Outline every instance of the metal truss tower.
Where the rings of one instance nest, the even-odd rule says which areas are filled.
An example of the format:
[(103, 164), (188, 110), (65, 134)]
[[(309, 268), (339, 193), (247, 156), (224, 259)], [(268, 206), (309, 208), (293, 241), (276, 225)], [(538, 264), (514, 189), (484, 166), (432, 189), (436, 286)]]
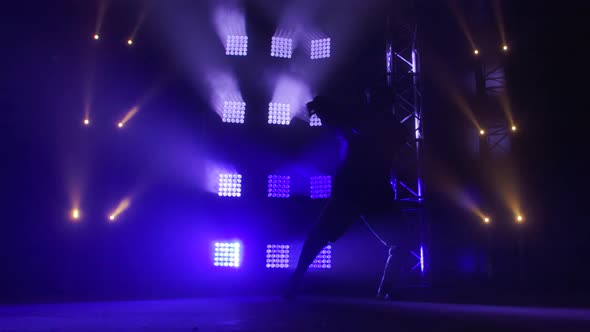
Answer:
[(510, 107), (507, 105), (505, 67), (504, 65), (506, 54), (499, 53), (477, 58), (475, 68), (475, 81), (476, 101), (478, 112), (478, 117), (485, 131), (485, 135), (481, 135), (480, 144), (480, 151), (482, 158), (487, 159), (493, 155), (498, 156), (503, 156), (508, 155), (511, 149), (510, 144), (510, 138), (512, 130), (511, 126), (502, 108)]
[[(396, 198), (402, 208), (403, 221), (407, 226), (407, 237), (412, 239), (404, 246), (400, 246), (401, 250), (393, 250), (397, 244), (388, 247), (388, 256), (383, 277), (378, 292), (378, 296), (384, 296), (383, 288), (390, 260), (409, 258), (407, 266), (402, 266), (402, 273), (411, 276), (402, 278), (409, 284), (416, 285), (425, 285), (430, 284), (430, 228), (425, 217), (424, 206), (424, 184), (422, 175), (424, 146), (424, 131), (422, 109), (421, 73), (419, 43), (419, 26), (416, 16), (415, 1), (400, 1), (401, 10), (410, 11), (402, 20), (388, 16), (386, 22), (385, 59), (385, 84), (394, 96), (394, 103), (393, 112), (409, 134), (409, 138), (398, 162), (396, 173), (392, 182), (396, 192)], [(387, 13), (400, 12), (400, 7), (392, 6)]]

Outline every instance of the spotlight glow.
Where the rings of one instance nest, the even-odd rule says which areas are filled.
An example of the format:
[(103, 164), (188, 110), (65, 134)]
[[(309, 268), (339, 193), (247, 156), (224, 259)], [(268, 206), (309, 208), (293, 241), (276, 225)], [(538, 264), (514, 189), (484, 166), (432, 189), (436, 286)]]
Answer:
[(518, 223), (522, 223), (524, 221), (524, 217), (522, 215), (518, 215), (516, 218), (516, 220)]
[(122, 128), (124, 126), (123, 122), (119, 122), (117, 126), (120, 128)]
[(479, 132), (479, 133), (481, 136), (485, 135), (485, 130), (481, 129)]
[(268, 175), (268, 197), (279, 198), (290, 198), (290, 176), (272, 175)]
[(293, 44), (293, 40), (289, 38), (272, 37), (271, 46), (271, 56), (275, 57), (288, 58), (292, 58)]
[(324, 247), (316, 257), (312, 263), (309, 267), (309, 268), (314, 269), (331, 269), (332, 267), (332, 249), (331, 245), (326, 245), (328, 246)]
[(312, 40), (311, 43), (311, 53), (310, 58), (313, 59), (329, 58), (330, 57), (331, 47), (331, 39), (329, 38), (321, 38), (323, 39)]
[(511, 128), (511, 129), (513, 132), (517, 131), (517, 127), (513, 125)]
[(99, 40), (100, 38), (101, 37), (97, 34), (96, 34), (93, 36), (94, 40)]
[(476, 48), (473, 52), (475, 55), (479, 55), (480, 51), (477, 49)]
[(242, 36), (228, 35), (226, 41), (226, 55), (243, 56), (247, 56), (248, 44), (248, 36)]
[(127, 44), (131, 46), (132, 44), (133, 46), (133, 40), (132, 39), (128, 39), (127, 42)]
[(266, 268), (274, 269), (277, 268), (289, 268), (289, 245), (284, 245), (268, 244), (266, 251)]
[(110, 221), (114, 221), (116, 217), (114, 216), (116, 215), (110, 215), (109, 218)]
[(228, 123), (244, 123), (246, 104), (245, 102), (236, 102), (224, 101), (223, 111), (222, 116), (222, 121)]
[(318, 199), (329, 198), (331, 193), (331, 176), (315, 176), (310, 178), (310, 195), (312, 199)]
[(506, 51), (510, 50), (509, 49), (508, 45), (504, 44), (502, 47), (502, 50), (506, 52)]
[(290, 104), (275, 103), (271, 102), (269, 104), (268, 123), (271, 124), (285, 125), (289, 125), (291, 120), (291, 108)]
[(83, 122), (84, 125), (88, 126), (90, 123), (89, 119), (84, 119)]
[(239, 242), (215, 242), (214, 247), (214, 258), (213, 262), (215, 267), (229, 267), (236, 268), (240, 266), (240, 251), (241, 247)]
[(484, 223), (489, 223), (490, 222), (490, 218), (488, 217), (486, 217), (483, 219)]
[(242, 175), (240, 174), (219, 174), (219, 178), (218, 195), (220, 197), (241, 197)]
[(71, 218), (74, 220), (79, 220), (80, 218), (80, 213), (79, 209), (75, 208), (74, 208), (71, 213)]

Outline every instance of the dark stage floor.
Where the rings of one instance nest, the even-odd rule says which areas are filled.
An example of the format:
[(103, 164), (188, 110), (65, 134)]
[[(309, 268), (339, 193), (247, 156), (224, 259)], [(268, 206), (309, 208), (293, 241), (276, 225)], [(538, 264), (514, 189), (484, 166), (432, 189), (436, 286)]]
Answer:
[(340, 298), (301, 298), (293, 302), (285, 302), (277, 298), (227, 298), (159, 301), (81, 303), (0, 306), (0, 331), (17, 331), (21, 332), (38, 331), (98, 331), (102, 332), (119, 331), (202, 331), (423, 331), (478, 331), (590, 331), (590, 310), (572, 309), (542, 309), (509, 307), (400, 302), (385, 302)]

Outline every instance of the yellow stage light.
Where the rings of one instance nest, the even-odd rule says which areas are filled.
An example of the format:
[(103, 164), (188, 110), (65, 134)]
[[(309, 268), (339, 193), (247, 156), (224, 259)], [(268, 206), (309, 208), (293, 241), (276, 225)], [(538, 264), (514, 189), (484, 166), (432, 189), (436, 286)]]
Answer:
[(99, 40), (100, 38), (101, 37), (97, 34), (96, 34), (93, 36), (95, 40)]
[(511, 129), (513, 132), (517, 131), (517, 127), (513, 125), (511, 128)]
[(80, 217), (80, 211), (77, 209), (73, 209), (71, 213), (71, 216), (73, 220), (78, 220)]
[(119, 128), (122, 128), (124, 126), (123, 122), (119, 122), (118, 125)]
[(502, 50), (506, 52), (507, 50), (508, 52), (509, 47), (508, 49), (508, 45), (504, 44), (502, 47)]
[(128, 45), (132, 45), (133, 44), (133, 40), (132, 39), (128, 39), (127, 42)]
[(484, 223), (489, 223), (490, 222), (490, 218), (488, 217), (486, 217), (483, 219)]
[(479, 132), (481, 136), (485, 135), (485, 130), (481, 129)]
[(516, 221), (520, 223), (524, 221), (524, 217), (520, 215), (519, 214), (516, 218)]
[(89, 119), (84, 119), (83, 124), (87, 126), (87, 124), (88, 126), (90, 122)]
[(115, 215), (110, 215), (109, 218), (110, 221), (114, 221), (115, 219)]
[(475, 49), (474, 52), (475, 55), (479, 55), (479, 53), (480, 53), (478, 49)]

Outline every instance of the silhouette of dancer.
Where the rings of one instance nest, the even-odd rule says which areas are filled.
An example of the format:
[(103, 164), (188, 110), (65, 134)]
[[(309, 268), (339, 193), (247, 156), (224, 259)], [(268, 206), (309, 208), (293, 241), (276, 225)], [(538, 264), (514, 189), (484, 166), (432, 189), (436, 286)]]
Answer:
[(316, 114), (321, 120), (323, 125), (335, 129), (345, 147), (345, 153), (334, 177), (331, 196), (320, 215), (319, 219), (308, 235), (303, 246), (296, 269), (290, 280), (285, 297), (290, 298), (295, 296), (305, 273), (319, 252), (329, 243), (333, 243), (339, 239), (353, 223), (357, 222), (361, 217), (384, 213), (393, 208), (394, 194), (391, 184), (391, 175), (393, 160), (405, 141), (404, 129), (392, 112), (393, 99), (389, 93), (383, 90), (372, 94), (361, 110), (350, 110), (345, 107), (341, 107), (331, 98), (319, 95), (307, 104), (309, 115)]

